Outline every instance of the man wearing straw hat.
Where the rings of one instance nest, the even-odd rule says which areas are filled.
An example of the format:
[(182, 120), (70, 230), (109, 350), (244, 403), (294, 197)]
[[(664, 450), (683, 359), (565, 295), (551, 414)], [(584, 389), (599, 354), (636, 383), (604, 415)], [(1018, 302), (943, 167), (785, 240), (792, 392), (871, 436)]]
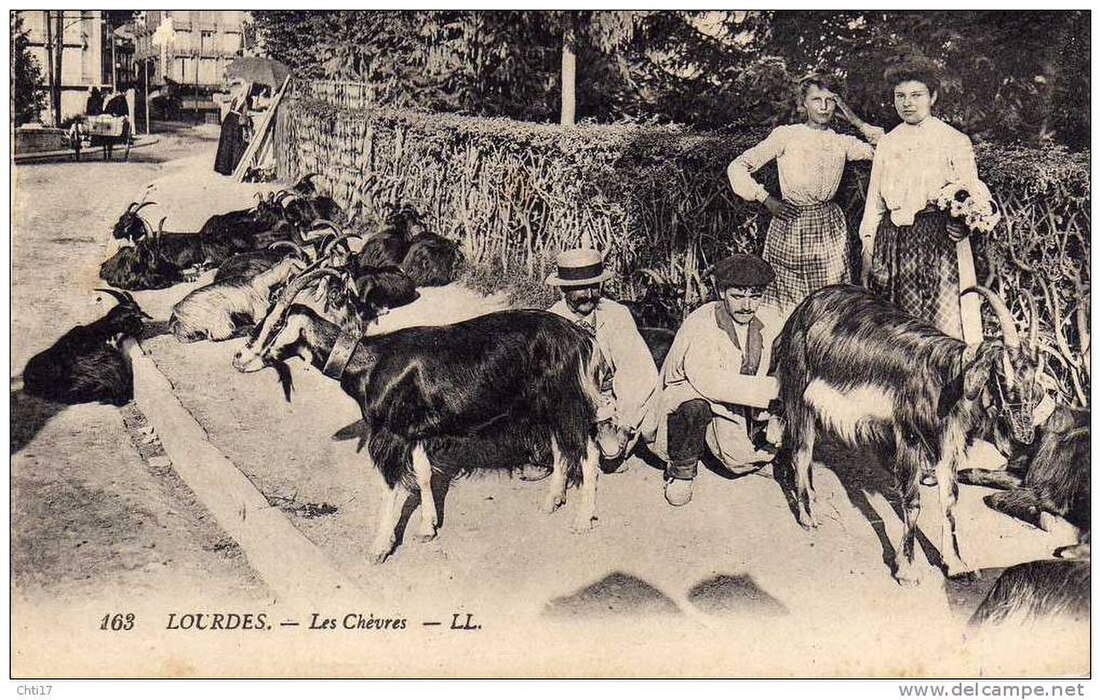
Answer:
[(651, 442), (651, 451), (666, 461), (665, 496), (670, 505), (681, 506), (690, 502), (699, 462), (716, 460), (721, 471), (741, 476), (758, 470), (773, 459), (774, 452), (762, 446), (762, 412), (779, 393), (776, 379), (768, 375), (773, 340), (782, 328), (778, 315), (770, 309), (761, 309), (761, 300), (776, 275), (771, 265), (756, 255), (736, 254), (716, 263), (709, 272), (720, 298), (691, 312), (678, 331), (663, 365), (659, 396), (641, 428), (642, 439)]
[(612, 461), (621, 455), (646, 411), (647, 404), (654, 395), (658, 377), (658, 372), (651, 354), (636, 325), (632, 315), (626, 307), (602, 296), (602, 284), (614, 275), (606, 268), (600, 252), (587, 247), (563, 251), (556, 260), (557, 270), (546, 279), (547, 284), (560, 288), (563, 297), (548, 310), (569, 320), (593, 333), (610, 371), (609, 381), (604, 383), (608, 404), (605, 408), (622, 435), (619, 454), (603, 456)]

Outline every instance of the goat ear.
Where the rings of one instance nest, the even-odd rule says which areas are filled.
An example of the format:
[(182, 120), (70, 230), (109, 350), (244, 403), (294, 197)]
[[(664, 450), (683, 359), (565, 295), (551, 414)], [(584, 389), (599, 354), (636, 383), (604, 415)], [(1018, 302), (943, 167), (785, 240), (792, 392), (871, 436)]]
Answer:
[(978, 396), (988, 380), (994, 362), (999, 360), (1003, 357), (1005, 350), (1003, 344), (998, 341), (982, 343), (978, 348), (974, 360), (962, 368), (963, 390), (966, 399), (973, 400)]

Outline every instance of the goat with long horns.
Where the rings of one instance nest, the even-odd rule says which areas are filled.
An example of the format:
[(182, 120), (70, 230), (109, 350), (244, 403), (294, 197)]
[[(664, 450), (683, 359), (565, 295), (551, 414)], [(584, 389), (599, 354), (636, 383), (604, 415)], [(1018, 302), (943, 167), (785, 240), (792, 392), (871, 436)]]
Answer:
[(1034, 436), (1034, 409), (1043, 390), (1036, 379), (1035, 355), (1023, 346), (1006, 304), (984, 286), (964, 291), (983, 295), (1000, 323), (1002, 338), (969, 346), (860, 287), (841, 285), (822, 288), (809, 296), (794, 310), (777, 342), (779, 395), (785, 422), (785, 452), (794, 465), (797, 518), (805, 528), (817, 527), (810, 467), (817, 436), (831, 434), (850, 446), (875, 445), (884, 459), (892, 462), (896, 485), (902, 502), (904, 530), (898, 552), (895, 578), (902, 584), (916, 583), (913, 565), (915, 527), (920, 508), (919, 476), (926, 465), (934, 464), (943, 516), (940, 553), (949, 575), (968, 570), (960, 555), (956, 531), (957, 472), (973, 432), (983, 417), (983, 404), (997, 406), (998, 418), (1021, 443), (1030, 443)]

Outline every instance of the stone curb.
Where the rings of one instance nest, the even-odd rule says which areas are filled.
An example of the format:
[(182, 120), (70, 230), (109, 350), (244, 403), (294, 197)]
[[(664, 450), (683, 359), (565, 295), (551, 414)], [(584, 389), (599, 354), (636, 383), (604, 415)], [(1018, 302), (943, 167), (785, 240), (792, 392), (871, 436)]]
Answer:
[(271, 506), (263, 495), (239, 468), (211, 444), (204, 429), (178, 400), (169, 381), (135, 341), (127, 340), (123, 346), (133, 365), (135, 401), (154, 428), (176, 472), (214, 517), (219, 526), (239, 544), (249, 563), (266, 585), (285, 602), (331, 602), (335, 599), (362, 598), (354, 585), (332, 565), (325, 554), (302, 534), (278, 508)]

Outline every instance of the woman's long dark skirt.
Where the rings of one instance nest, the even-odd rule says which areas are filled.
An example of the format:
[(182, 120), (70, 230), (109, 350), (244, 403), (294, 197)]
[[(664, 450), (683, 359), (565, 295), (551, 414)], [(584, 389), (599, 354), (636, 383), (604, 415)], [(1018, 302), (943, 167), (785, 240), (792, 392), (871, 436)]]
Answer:
[(917, 215), (912, 226), (895, 226), (887, 215), (880, 224), (876, 235), (871, 277), (871, 289), (914, 316), (930, 321), (941, 331), (955, 338), (963, 339), (959, 291), (959, 272), (955, 241), (947, 233), (948, 216), (944, 213), (936, 211)]
[(215, 172), (224, 175), (231, 175), (242, 157), (246, 147), (242, 134), (239, 115), (235, 112), (230, 112), (222, 122), (220, 137), (214, 165)]

